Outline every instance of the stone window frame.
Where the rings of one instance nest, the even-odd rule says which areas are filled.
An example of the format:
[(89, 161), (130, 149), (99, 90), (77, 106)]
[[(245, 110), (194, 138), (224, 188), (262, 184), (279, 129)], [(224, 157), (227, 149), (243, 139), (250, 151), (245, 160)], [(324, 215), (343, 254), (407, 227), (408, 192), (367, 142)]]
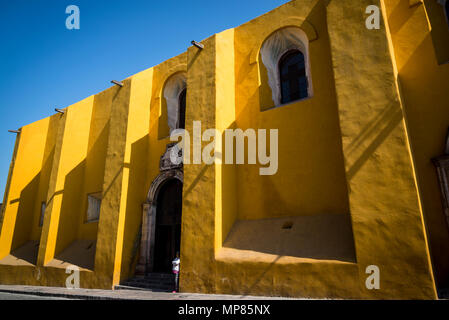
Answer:
[[(86, 218), (85, 223), (92, 223), (99, 222), (101, 209), (102, 199), (102, 192), (97, 192), (95, 193), (91, 193), (87, 194), (87, 199)], [(91, 217), (90, 216), (89, 212), (90, 208), (90, 203), (89, 199), (92, 198), (99, 201), (98, 209), (98, 213), (97, 213)]]
[[(268, 80), (268, 84), (272, 91), (272, 99), (274, 103), (274, 108), (280, 107), (308, 99), (313, 98), (313, 92), (312, 71), (310, 59), (309, 44), (311, 41), (308, 34), (300, 27), (296, 26), (285, 26), (274, 31), (265, 38), (260, 48), (261, 62), (267, 71)], [(304, 98), (296, 100), (283, 104), (281, 100), (281, 89), (279, 63), (286, 53), (295, 50), (300, 51), (304, 56), (308, 89), (307, 87), (308, 96)], [(293, 38), (293, 41), (287, 44), (284, 41), (279, 41), (276, 45), (274, 37), (282, 35), (282, 32), (285, 40), (287, 34)], [(273, 53), (280, 47), (275, 47), (280, 43), (284, 48), (277, 53)], [(276, 57), (273, 59), (273, 54)], [(272, 55), (269, 57), (266, 55)], [(270, 109), (262, 110), (265, 111)]]
[(40, 210), (39, 227), (42, 227), (43, 225), (45, 213), (46, 207), (46, 202), (44, 201), (41, 202)]
[(443, 7), (443, 8), (446, 18), (448, 26), (449, 29), (449, 0), (439, 0)]
[(435, 166), (437, 170), (437, 174), (442, 198), (442, 203), (445, 216), (448, 228), (449, 228), (449, 129), (446, 138), (445, 152), (443, 155), (433, 158), (432, 161)]
[(449, 36), (449, 18), (448, 14), (446, 10), (446, 5), (449, 1), (449, 0), (415, 0), (413, 3), (416, 5), (423, 5), (424, 11), (428, 20), (429, 24), (429, 30), (434, 48), (436, 58), (438, 65), (444, 65), (449, 63), (449, 46), (447, 40), (446, 40)]
[[(167, 77), (162, 89), (162, 98), (166, 100), (167, 114), (167, 124), (169, 128), (169, 136), (172, 131), (178, 129), (180, 120), (179, 118), (180, 112), (180, 97), (184, 90), (187, 90), (187, 73), (183, 71), (179, 71), (172, 74)], [(183, 85), (176, 87), (170, 87), (177, 85), (174, 83), (178, 80), (183, 81)], [(170, 98), (168, 90), (173, 90), (174, 92)]]

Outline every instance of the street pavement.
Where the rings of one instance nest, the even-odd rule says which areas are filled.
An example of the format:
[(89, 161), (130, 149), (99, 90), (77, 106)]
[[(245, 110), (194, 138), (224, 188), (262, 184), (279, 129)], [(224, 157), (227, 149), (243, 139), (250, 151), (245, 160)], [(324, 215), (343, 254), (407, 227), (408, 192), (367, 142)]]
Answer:
[(66, 298), (56, 297), (36, 296), (31, 295), (27, 294), (20, 294), (5, 292), (0, 292), (0, 301), (3, 300), (69, 300)]
[(219, 295), (207, 294), (185, 293), (178, 293), (156, 292), (145, 290), (110, 290), (88, 289), (71, 289), (55, 287), (23, 286), (15, 285), (0, 285), (0, 300), (42, 300), (59, 298), (70, 299), (97, 300), (274, 300), (285, 300), (289, 298), (234, 295)]

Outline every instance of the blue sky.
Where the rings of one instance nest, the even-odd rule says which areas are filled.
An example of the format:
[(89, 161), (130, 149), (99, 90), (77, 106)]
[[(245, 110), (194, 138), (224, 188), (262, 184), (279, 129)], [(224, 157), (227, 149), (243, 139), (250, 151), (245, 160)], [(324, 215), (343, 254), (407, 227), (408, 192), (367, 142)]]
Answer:
[[(53, 114), (55, 107), (63, 108), (109, 87), (111, 79), (122, 79), (162, 62), (185, 51), (192, 39), (201, 40), (213, 34), (242, 24), (289, 1), (286, 0), (230, 0), (224, 1), (202, 0), (176, 1), (132, 0), (128, 1), (108, 0), (0, 0), (0, 38), (2, 42), (0, 49), (0, 143), (2, 151), (0, 158), (0, 190), (4, 192), (16, 134), (7, 133), (9, 129), (15, 129)], [(65, 11), (68, 5), (77, 5), (80, 10), (80, 30), (66, 30), (65, 22), (68, 15)]]

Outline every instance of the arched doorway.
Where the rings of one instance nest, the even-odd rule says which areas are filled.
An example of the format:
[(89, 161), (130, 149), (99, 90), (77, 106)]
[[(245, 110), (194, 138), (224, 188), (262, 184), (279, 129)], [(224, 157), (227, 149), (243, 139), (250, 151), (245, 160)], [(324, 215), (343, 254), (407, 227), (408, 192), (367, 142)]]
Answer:
[(165, 182), (158, 193), (156, 212), (155, 245), (154, 243), (154, 259), (153, 272), (170, 273), (172, 267), (171, 262), (175, 257), (177, 252), (180, 252), (181, 230), (182, 200), (182, 183), (177, 179), (173, 178)]
[[(171, 263), (177, 251), (180, 251), (182, 204), (182, 195), (183, 173), (181, 168), (171, 169), (162, 171), (151, 184), (146, 203), (143, 205), (142, 228), (140, 250), (140, 256), (136, 268), (136, 274), (141, 275), (156, 272), (171, 272)], [(164, 167), (164, 162), (161, 158), (161, 167)], [(170, 150), (168, 147), (167, 152), (168, 155)]]

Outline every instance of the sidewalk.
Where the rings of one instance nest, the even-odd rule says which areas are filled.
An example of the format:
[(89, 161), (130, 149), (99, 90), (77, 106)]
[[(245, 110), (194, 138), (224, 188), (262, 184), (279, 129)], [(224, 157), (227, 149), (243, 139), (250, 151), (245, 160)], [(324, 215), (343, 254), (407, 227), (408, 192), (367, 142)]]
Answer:
[(230, 295), (197, 294), (193, 293), (175, 293), (155, 292), (144, 290), (110, 290), (88, 289), (71, 289), (56, 287), (23, 286), (19, 285), (0, 285), (0, 292), (31, 295), (37, 296), (58, 297), (71, 299), (94, 300), (290, 300), (288, 298), (252, 296)]

